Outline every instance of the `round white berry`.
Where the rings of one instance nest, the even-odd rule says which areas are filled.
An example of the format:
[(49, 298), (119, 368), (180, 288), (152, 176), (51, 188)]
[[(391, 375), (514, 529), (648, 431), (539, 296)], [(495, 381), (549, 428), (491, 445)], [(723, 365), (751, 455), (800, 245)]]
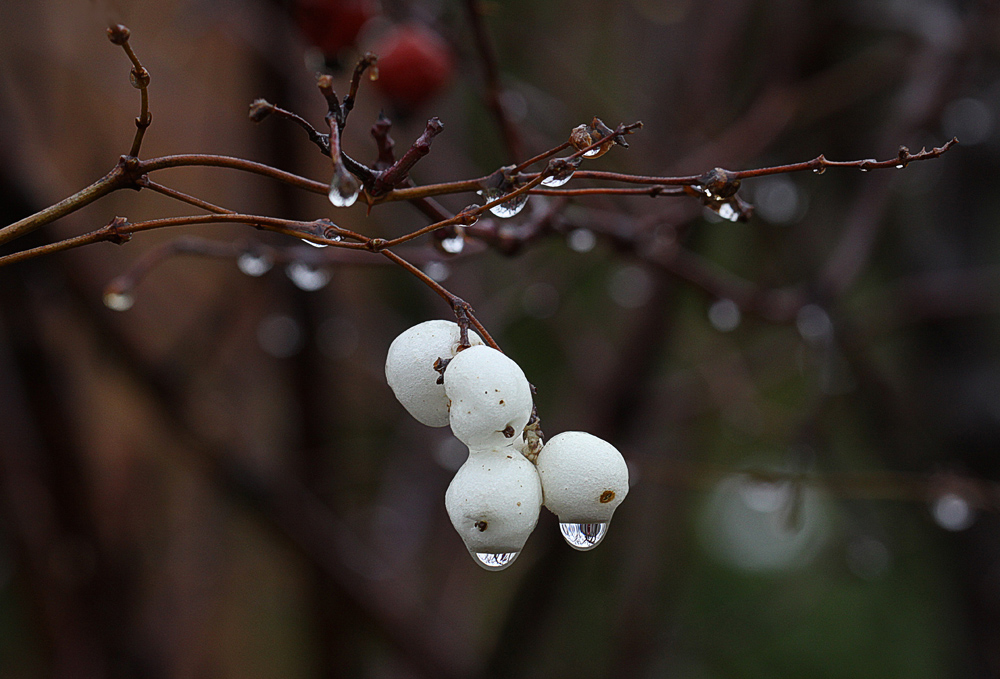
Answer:
[(542, 490), (535, 467), (510, 445), (500, 449), (470, 451), (470, 456), (457, 473), (447, 490), (445, 498), (446, 509), (454, 527), (479, 565), (491, 570), (499, 570), (510, 564), (520, 551), (536, 524), (542, 500)]
[[(433, 368), (437, 358), (450, 359), (455, 356), (460, 339), (460, 328), (456, 323), (443, 320), (430, 320), (412, 327), (400, 334), (390, 345), (387, 356), (385, 369), (387, 382), (402, 405), (412, 416), (425, 425), (436, 427), (446, 426), (449, 422), (448, 401), (443, 384), (436, 383), (441, 374)], [(469, 330), (469, 340), (472, 345), (479, 345), (483, 342), (476, 333)]]
[(446, 367), (443, 386), (450, 401), (450, 425), (455, 436), (472, 449), (488, 449), (510, 445), (514, 437), (521, 435), (531, 415), (532, 401), (530, 386), (523, 372), (515, 362), (498, 350), (483, 345), (471, 347), (458, 353)]
[(543, 489), (545, 506), (557, 515), (561, 523), (578, 524), (608, 523), (615, 509), (628, 494), (628, 468), (620, 452), (608, 442), (585, 432), (570, 431), (558, 434), (547, 441), (539, 452), (536, 463)]

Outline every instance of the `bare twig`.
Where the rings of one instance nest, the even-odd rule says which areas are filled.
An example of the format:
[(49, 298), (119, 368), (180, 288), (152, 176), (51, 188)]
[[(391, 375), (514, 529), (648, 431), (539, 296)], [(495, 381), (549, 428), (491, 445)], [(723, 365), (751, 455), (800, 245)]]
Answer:
[(465, 5), (476, 46), (483, 67), (486, 91), (484, 95), (487, 106), (495, 118), (503, 139), (509, 160), (516, 163), (523, 155), (523, 148), (521, 138), (516, 126), (507, 114), (502, 101), (502, 87), (499, 80), (499, 71), (494, 47), (486, 29), (483, 16), (483, 3), (479, 0), (466, 0)]
[[(428, 120), (424, 131), (402, 157), (387, 169), (377, 174), (369, 192), (373, 197), (377, 197), (390, 191), (403, 182), (408, 178), (409, 172), (418, 161), (429, 153), (433, 138), (443, 131), (443, 124), (435, 117)], [(380, 159), (382, 154), (380, 148)]]

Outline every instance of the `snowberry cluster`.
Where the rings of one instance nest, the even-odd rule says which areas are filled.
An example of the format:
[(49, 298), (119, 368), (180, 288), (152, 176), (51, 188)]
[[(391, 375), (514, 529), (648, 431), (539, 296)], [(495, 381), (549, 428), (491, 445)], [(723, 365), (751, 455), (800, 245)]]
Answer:
[(450, 519), (478, 564), (489, 570), (500, 570), (512, 564), (535, 526), (542, 505), (558, 515), (562, 534), (569, 544), (578, 550), (590, 550), (602, 540), (614, 511), (628, 493), (628, 470), (622, 455), (610, 444), (585, 432), (563, 432), (542, 445), (535, 422), (531, 388), (521, 368), (503, 353), (488, 346), (470, 329), (467, 347), (461, 347), (461, 330), (456, 323), (438, 320), (418, 324), (399, 335), (390, 345), (386, 363), (386, 379), (400, 403), (421, 423), (434, 427), (450, 426), (454, 435), (469, 448), (469, 455), (447, 489), (445, 502)]

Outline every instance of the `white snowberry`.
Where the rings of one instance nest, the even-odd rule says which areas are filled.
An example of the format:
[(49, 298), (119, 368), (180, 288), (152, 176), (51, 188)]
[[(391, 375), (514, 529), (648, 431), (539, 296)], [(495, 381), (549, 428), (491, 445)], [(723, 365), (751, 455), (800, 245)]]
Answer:
[(470, 456), (457, 473), (447, 490), (445, 498), (446, 508), (452, 523), (479, 565), (489, 570), (500, 570), (510, 565), (517, 556), (536, 524), (542, 500), (542, 490), (535, 467), (511, 445), (500, 449), (470, 451)]
[[(455, 356), (460, 339), (460, 328), (456, 323), (443, 320), (431, 320), (413, 326), (398, 336), (389, 347), (385, 369), (387, 381), (399, 401), (414, 418), (427, 426), (442, 427), (449, 424), (448, 401), (443, 385), (436, 383), (441, 374), (433, 368), (437, 358), (449, 359)], [(473, 346), (482, 344), (481, 338), (474, 332), (469, 330), (469, 341)]]
[(447, 366), (444, 376), (444, 387), (450, 402), (450, 425), (455, 436), (472, 449), (488, 449), (509, 446), (515, 436), (520, 436), (530, 417), (532, 409), (532, 398), (530, 386), (523, 372), (517, 364), (498, 350), (483, 345), (471, 347), (458, 353)]
[(585, 550), (593, 548), (603, 539), (613, 512), (628, 493), (628, 468), (620, 452), (608, 442), (585, 432), (570, 431), (561, 433), (548, 440), (539, 452), (536, 463), (543, 489), (545, 506), (559, 517), (561, 532), (568, 543), (576, 549)]

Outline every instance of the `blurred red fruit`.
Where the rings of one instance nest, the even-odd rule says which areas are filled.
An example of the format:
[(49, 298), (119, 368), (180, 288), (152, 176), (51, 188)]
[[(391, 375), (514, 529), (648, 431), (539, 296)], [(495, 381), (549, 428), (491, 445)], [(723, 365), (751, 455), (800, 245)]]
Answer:
[(439, 34), (420, 24), (408, 24), (396, 27), (381, 36), (371, 50), (379, 56), (378, 65), (379, 75), (375, 85), (398, 107), (405, 110), (411, 110), (440, 93), (450, 81), (453, 70), (453, 61), (450, 47)]
[(353, 45), (363, 25), (380, 11), (377, 0), (297, 0), (295, 8), (295, 18), (299, 28), (308, 41), (328, 56), (335, 56), (342, 50)]

